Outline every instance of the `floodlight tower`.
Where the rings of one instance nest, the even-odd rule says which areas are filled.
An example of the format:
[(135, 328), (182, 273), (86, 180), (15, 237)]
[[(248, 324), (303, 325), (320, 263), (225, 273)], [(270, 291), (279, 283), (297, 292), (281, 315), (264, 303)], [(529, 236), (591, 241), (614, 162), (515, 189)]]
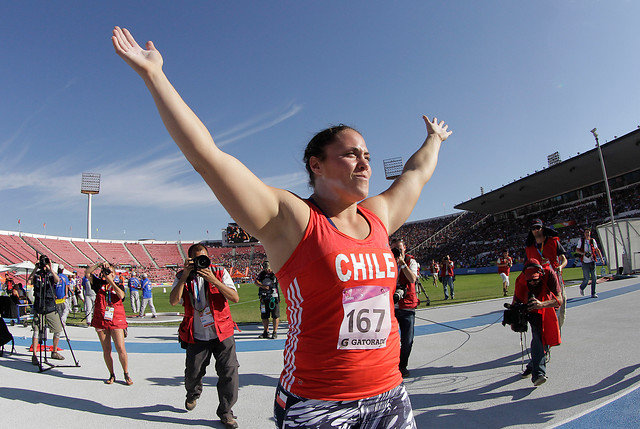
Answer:
[(388, 180), (394, 180), (402, 174), (403, 168), (403, 162), (401, 157), (396, 158), (392, 158), (383, 160), (383, 164), (386, 178)]
[(87, 238), (91, 240), (91, 220), (92, 212), (91, 208), (92, 196), (94, 194), (98, 194), (100, 190), (100, 174), (96, 173), (82, 173), (81, 193), (88, 195), (88, 201), (87, 224)]

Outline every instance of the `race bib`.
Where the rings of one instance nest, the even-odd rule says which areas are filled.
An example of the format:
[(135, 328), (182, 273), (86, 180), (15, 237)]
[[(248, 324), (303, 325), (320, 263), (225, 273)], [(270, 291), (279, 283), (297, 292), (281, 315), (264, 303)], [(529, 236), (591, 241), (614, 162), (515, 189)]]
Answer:
[(200, 320), (204, 328), (207, 328), (213, 326), (215, 322), (214, 321), (213, 316), (211, 312), (209, 307), (205, 307), (205, 309), (199, 313)]
[(114, 313), (114, 307), (112, 306), (108, 306), (105, 308), (104, 319), (110, 321), (113, 319)]
[(343, 290), (342, 300), (344, 315), (340, 328), (337, 348), (341, 350), (376, 349), (385, 347), (391, 330), (391, 313), (389, 292), (388, 288), (377, 286), (359, 286)]

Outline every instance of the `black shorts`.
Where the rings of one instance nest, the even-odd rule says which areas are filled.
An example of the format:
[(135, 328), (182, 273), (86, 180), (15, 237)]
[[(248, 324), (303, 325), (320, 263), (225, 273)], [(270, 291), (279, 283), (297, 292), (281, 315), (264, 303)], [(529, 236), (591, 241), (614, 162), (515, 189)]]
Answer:
[(271, 300), (270, 298), (266, 300), (261, 300), (260, 303), (261, 319), (270, 319), (268, 318), (279, 319), (280, 315), (279, 303), (277, 299)]

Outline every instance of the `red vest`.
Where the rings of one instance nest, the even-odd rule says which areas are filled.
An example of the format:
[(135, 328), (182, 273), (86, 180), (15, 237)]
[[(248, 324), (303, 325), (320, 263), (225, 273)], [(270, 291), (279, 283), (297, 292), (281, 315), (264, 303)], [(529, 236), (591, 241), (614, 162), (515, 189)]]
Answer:
[(506, 259), (502, 257), (499, 257), (498, 262), (500, 264), (508, 264), (504, 266), (498, 266), (498, 273), (504, 273), (508, 276), (510, 273), (510, 268), (509, 263), (512, 263), (512, 259), (511, 257), (507, 257)]
[(557, 249), (559, 241), (559, 237), (546, 237), (542, 245), (541, 249), (536, 248), (536, 242), (530, 246), (526, 247), (526, 259), (535, 259), (541, 262), (542, 266), (547, 266), (550, 264), (554, 270), (560, 265), (558, 260)]
[[(205, 281), (207, 287), (206, 294), (214, 319), (216, 332), (219, 340), (221, 341), (233, 335), (235, 325), (232, 319), (230, 310), (227, 299), (222, 294), (215, 285)], [(193, 292), (193, 283), (188, 279), (184, 286), (183, 298), (184, 316), (178, 331), (180, 340), (191, 344), (195, 343), (193, 328), (193, 323), (194, 311), (192, 303)], [(224, 268), (212, 265), (211, 268), (215, 276), (218, 280), (222, 281), (224, 273)], [(183, 271), (177, 272), (177, 278), (181, 277)]]
[[(594, 244), (595, 244), (595, 240), (593, 238), (589, 238), (589, 243), (591, 248), (592, 258), (590, 258), (594, 261), (597, 261)], [(584, 252), (584, 246), (585, 248), (584, 241), (584, 237), (582, 237), (577, 248), (578, 249)], [(584, 254), (580, 254), (580, 261), (583, 262), (584, 256)]]
[[(110, 286), (103, 280), (103, 285), (97, 292), (95, 301), (91, 326), (96, 328), (109, 330), (114, 329), (124, 329), (128, 327), (125, 311), (122, 300), (117, 295), (115, 292), (110, 290)], [(114, 309), (112, 320), (104, 320), (104, 314), (107, 306), (112, 306)], [(93, 281), (99, 281), (96, 277)], [(110, 296), (107, 298), (107, 293)]]
[[(559, 325), (556, 313), (555, 308), (549, 307), (535, 311), (541, 315), (542, 319), (542, 341), (544, 345), (553, 346), (559, 345), (561, 341)], [(542, 280), (542, 286), (536, 297), (539, 301), (546, 301), (554, 298), (554, 296), (550, 291), (548, 285), (550, 281), (558, 281), (555, 273), (547, 265), (544, 269), (544, 274)], [(523, 272), (517, 277), (514, 296), (521, 302), (527, 303), (529, 299), (528, 295), (529, 291), (527, 285)], [(556, 279), (551, 279), (552, 276)]]
[[(401, 309), (416, 309), (420, 302), (417, 296), (416, 291), (416, 283), (410, 283), (404, 274), (403, 270), (399, 270), (398, 283), (401, 285), (407, 285), (407, 287), (403, 299), (398, 302), (398, 307)], [(407, 254), (405, 257), (405, 262), (409, 268), (411, 262), (415, 258), (412, 256)]]

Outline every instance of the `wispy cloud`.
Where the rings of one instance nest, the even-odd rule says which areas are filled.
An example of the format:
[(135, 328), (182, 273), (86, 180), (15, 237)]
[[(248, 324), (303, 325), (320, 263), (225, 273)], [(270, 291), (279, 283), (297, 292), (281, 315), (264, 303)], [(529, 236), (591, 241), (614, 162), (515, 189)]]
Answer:
[[(201, 206), (210, 206), (218, 203), (213, 193), (177, 149), (166, 155), (167, 141), (152, 147), (146, 152), (134, 157), (100, 165), (93, 163), (84, 172), (99, 172), (101, 176), (101, 191), (94, 201), (95, 206), (106, 205), (120, 207), (143, 207), (166, 210), (177, 209), (186, 205)], [(68, 172), (68, 159), (62, 158), (46, 165), (28, 169), (8, 168), (0, 170), (0, 191), (21, 189), (31, 197), (33, 207), (44, 204), (84, 204), (82, 199), (77, 198), (80, 190), (80, 174), (76, 171), (72, 175), (56, 174), (58, 172)], [(295, 115), (301, 110), (301, 105), (291, 104), (283, 110), (269, 112), (246, 121), (222, 133), (226, 138), (216, 143), (221, 146), (267, 129)], [(287, 189), (293, 189), (305, 183), (307, 179), (302, 171), (263, 178), (263, 181), (271, 186)], [(8, 162), (9, 154), (0, 153), (0, 160), (5, 165), (17, 165)]]
[[(0, 143), (0, 155), (10, 148), (12, 148), (17, 140), (23, 133), (30, 123), (46, 109), (58, 96), (66, 91), (75, 84), (76, 79), (71, 79), (62, 87), (54, 91), (43, 100), (22, 122), (5, 140)], [(24, 150), (20, 152), (24, 155)], [(15, 160), (15, 153), (14, 158)]]
[(302, 104), (291, 103), (283, 109), (273, 110), (256, 116), (220, 133), (215, 136), (216, 144), (221, 147), (264, 130), (272, 127), (294, 116), (302, 110)]

